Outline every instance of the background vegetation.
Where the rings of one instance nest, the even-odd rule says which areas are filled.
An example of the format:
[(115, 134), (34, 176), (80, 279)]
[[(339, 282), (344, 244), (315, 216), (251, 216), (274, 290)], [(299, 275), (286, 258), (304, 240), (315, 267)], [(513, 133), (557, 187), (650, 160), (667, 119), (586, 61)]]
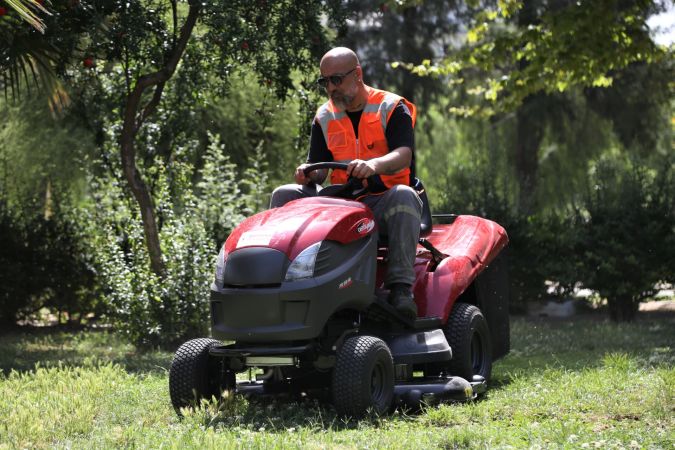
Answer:
[(673, 49), (655, 44), (646, 19), (672, 5), (668, 2), (604, 0), (600, 2), (529, 0), (448, 2), (444, 1), (238, 1), (226, 2), (27, 1), (0, 3), (0, 83), (6, 95), (0, 102), (0, 316), (4, 326), (50, 314), (72, 325), (102, 321), (123, 333), (130, 342), (143, 347), (172, 346), (188, 337), (207, 334), (207, 296), (217, 249), (232, 228), (245, 217), (267, 206), (267, 195), (275, 185), (289, 181), (293, 168), (305, 158), (310, 120), (323, 95), (313, 85), (319, 57), (332, 45), (350, 45), (361, 54), (367, 83), (400, 92), (419, 105), (416, 162), (435, 211), (482, 215), (505, 225), (511, 240), (509, 250), (514, 311), (529, 301), (568, 297), (583, 286), (607, 300), (612, 320), (633, 320), (640, 302), (654, 296), (656, 287), (673, 282), (675, 262), (675, 181), (673, 177)]

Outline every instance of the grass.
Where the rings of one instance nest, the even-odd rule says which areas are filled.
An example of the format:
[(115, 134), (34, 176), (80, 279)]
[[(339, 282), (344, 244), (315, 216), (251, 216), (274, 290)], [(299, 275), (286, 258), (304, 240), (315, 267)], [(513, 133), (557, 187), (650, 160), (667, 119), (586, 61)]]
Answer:
[(675, 448), (675, 321), (673, 317), (652, 315), (629, 325), (614, 325), (590, 315), (574, 322), (518, 318), (512, 321), (512, 354), (495, 364), (493, 386), (485, 398), (474, 403), (433, 406), (416, 415), (398, 411), (390, 416), (349, 422), (336, 418), (331, 408), (306, 399), (301, 404), (280, 402), (254, 403), (234, 395), (219, 406), (207, 404), (181, 421), (175, 415), (168, 398), (167, 373), (172, 355), (162, 352), (139, 354), (114, 335), (103, 332), (12, 334), (0, 338), (0, 448), (117, 448), (121, 447), (182, 448), (440, 448)]

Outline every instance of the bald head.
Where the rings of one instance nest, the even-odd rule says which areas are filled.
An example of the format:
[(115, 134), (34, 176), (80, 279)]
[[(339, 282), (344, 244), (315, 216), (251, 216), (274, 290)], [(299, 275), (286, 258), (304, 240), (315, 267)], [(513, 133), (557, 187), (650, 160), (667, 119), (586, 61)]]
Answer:
[(336, 47), (327, 52), (322, 58), (320, 64), (320, 69), (322, 73), (326, 70), (327, 71), (332, 68), (349, 67), (349, 70), (359, 65), (359, 61), (357, 55), (351, 49), (344, 47)]
[(368, 95), (365, 84), (363, 82), (363, 73), (357, 55), (351, 49), (344, 47), (336, 47), (327, 52), (322, 58), (320, 64), (321, 77), (325, 80), (332, 80), (325, 85), (326, 92), (335, 106), (342, 110), (352, 111), (362, 109), (365, 104)]

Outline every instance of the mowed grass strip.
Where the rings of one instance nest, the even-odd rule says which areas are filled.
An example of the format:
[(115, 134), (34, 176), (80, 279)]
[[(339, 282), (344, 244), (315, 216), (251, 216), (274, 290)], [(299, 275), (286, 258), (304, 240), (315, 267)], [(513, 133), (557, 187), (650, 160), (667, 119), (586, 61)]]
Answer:
[(414, 415), (399, 410), (391, 416), (348, 422), (335, 416), (331, 408), (315, 401), (258, 403), (233, 395), (220, 404), (210, 403), (178, 420), (169, 402), (167, 372), (172, 355), (164, 352), (138, 353), (114, 335), (102, 332), (19, 334), (0, 337), (0, 364), (4, 374), (0, 379), (0, 448), (116, 448), (120, 447), (183, 448), (655, 448), (675, 449), (675, 321), (667, 317), (642, 319), (633, 324), (616, 326), (603, 320), (585, 318), (572, 322), (515, 318), (512, 323), (512, 354), (495, 365), (492, 388), (484, 399), (473, 403), (432, 406)]

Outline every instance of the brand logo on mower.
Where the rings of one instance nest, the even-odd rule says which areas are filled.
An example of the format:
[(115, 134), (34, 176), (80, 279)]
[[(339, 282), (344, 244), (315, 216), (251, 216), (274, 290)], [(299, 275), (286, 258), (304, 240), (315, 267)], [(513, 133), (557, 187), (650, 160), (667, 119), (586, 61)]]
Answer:
[(356, 231), (360, 234), (367, 234), (372, 230), (373, 230), (375, 223), (373, 220), (367, 219), (363, 219), (357, 226)]
[(348, 278), (340, 283), (338, 287), (338, 289), (344, 289), (350, 287), (353, 283), (353, 281), (351, 277)]

